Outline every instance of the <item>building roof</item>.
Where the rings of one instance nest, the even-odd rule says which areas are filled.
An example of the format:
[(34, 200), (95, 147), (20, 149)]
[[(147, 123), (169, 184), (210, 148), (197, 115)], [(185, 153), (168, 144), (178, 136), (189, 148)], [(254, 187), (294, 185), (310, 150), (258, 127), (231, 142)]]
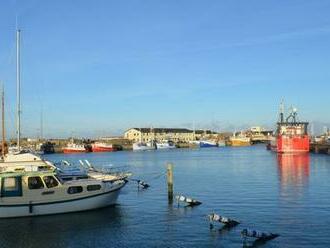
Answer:
[(152, 132), (157, 133), (191, 133), (194, 131), (184, 128), (132, 128), (130, 129), (135, 129), (142, 132), (143, 133), (148, 133)]
[(195, 130), (195, 134), (217, 134), (217, 133), (210, 130)]
[[(194, 131), (186, 128), (131, 128), (142, 132), (143, 133), (151, 133), (149, 132), (158, 133), (193, 133)], [(195, 130), (195, 135), (196, 134), (217, 134), (217, 133), (210, 130)]]

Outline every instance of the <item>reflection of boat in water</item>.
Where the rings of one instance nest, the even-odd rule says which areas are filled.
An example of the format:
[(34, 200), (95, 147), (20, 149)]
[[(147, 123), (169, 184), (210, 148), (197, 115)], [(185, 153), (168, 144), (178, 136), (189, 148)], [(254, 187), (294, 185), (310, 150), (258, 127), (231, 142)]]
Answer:
[(309, 175), (310, 158), (309, 154), (280, 154), (280, 152), (277, 156), (279, 173), (280, 177), (281, 187), (286, 188), (291, 186), (300, 187), (307, 183)]
[[(86, 240), (93, 239), (95, 236), (95, 230), (102, 230), (106, 229), (109, 233), (114, 233), (124, 226), (123, 217), (126, 214), (121, 207), (114, 206), (83, 212), (78, 212), (67, 214), (51, 215), (39, 218), (22, 218), (8, 219), (0, 222), (0, 230), (7, 230), (1, 236), (0, 247), (40, 247), (49, 246), (52, 247), (49, 242), (55, 242), (60, 245), (57, 247), (80, 247), (85, 246)], [(80, 233), (84, 233), (84, 238), (75, 241), (70, 233), (78, 228)], [(24, 236), (24, 238), (18, 239), (17, 236)], [(60, 229), (60, 235), (54, 235), (55, 233), (59, 234)], [(19, 226), (28, 228), (18, 228)], [(45, 227), (47, 227), (47, 231), (45, 231)], [(39, 234), (43, 232), (43, 236)], [(103, 246), (107, 246), (105, 242)]]

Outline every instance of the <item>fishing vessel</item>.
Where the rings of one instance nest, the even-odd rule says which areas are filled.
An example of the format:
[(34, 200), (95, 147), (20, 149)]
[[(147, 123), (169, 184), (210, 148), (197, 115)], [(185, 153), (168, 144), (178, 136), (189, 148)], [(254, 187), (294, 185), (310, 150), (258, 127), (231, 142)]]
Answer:
[(284, 112), (284, 106), (282, 102), (280, 109), (280, 116), (279, 121), (277, 124), (277, 128), (275, 136), (270, 140), (270, 149), (279, 153), (305, 153), (309, 152), (310, 148), (310, 139), (308, 133), (308, 122), (304, 122), (298, 121), (297, 112), (297, 108), (291, 108), (291, 109), (287, 117), (285, 119)]
[[(133, 149), (133, 151), (143, 151), (154, 150), (156, 149), (155, 138), (153, 128), (150, 128), (150, 132), (153, 136), (150, 141), (148, 141), (142, 140), (142, 134), (140, 134), (139, 141), (135, 142), (132, 147)], [(139, 128), (140, 132), (141, 132), (141, 127), (140, 130)]]
[(114, 145), (110, 144), (109, 144), (101, 142), (96, 142), (91, 145), (92, 152), (112, 152), (117, 150), (112, 146)]
[(86, 145), (80, 144), (78, 144), (71, 142), (67, 144), (66, 147), (63, 148), (63, 153), (68, 153), (66, 154), (73, 153), (83, 153), (88, 152), (88, 151), (85, 146)]
[(173, 141), (166, 141), (162, 142), (156, 142), (156, 148), (159, 149), (172, 149), (176, 148), (176, 147)]
[(199, 143), (200, 148), (216, 147), (218, 146), (217, 142), (212, 140), (201, 140)]
[(141, 151), (154, 150), (156, 149), (156, 145), (152, 142), (135, 142), (137, 143), (133, 143), (133, 150), (136, 151)]
[[(86, 172), (82, 172), (75, 180), (64, 180), (66, 172), (61, 170), (52, 163), (44, 160), (39, 156), (30, 152), (21, 149), (20, 144), (20, 83), (19, 66), (17, 66), (17, 128), (17, 145), (16, 149), (11, 149), (6, 155), (5, 150), (4, 103), (4, 93), (2, 96), (2, 154), (0, 164), (0, 218), (19, 217), (63, 213), (88, 210), (103, 207), (114, 204), (119, 194), (121, 188), (125, 186), (129, 174), (118, 175), (100, 172), (96, 170), (91, 166)], [(19, 48), (20, 32), (18, 29), (17, 34), (17, 65), (19, 65)]]
[(229, 139), (231, 146), (237, 147), (242, 146), (249, 146), (251, 145), (251, 141), (250, 137), (247, 136), (242, 133), (242, 132), (238, 135), (237, 136), (235, 131), (234, 134), (234, 135), (229, 138)]

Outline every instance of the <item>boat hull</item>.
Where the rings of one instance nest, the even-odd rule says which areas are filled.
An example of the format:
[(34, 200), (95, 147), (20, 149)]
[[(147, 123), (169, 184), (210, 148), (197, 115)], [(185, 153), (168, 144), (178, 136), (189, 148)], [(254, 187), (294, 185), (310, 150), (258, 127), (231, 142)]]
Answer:
[(277, 144), (275, 149), (272, 149), (280, 153), (305, 153), (309, 152), (310, 148), (310, 142), (309, 137), (308, 135), (300, 136), (289, 136), (279, 135), (276, 140), (276, 144)]
[(112, 147), (92, 147), (92, 152), (113, 152), (116, 150)]
[(231, 140), (231, 146), (236, 147), (246, 146), (250, 146), (251, 144), (251, 142), (250, 141), (240, 140)]
[(59, 201), (44, 203), (30, 203), (20, 204), (4, 205), (0, 204), (0, 218), (8, 218), (29, 216), (46, 215), (75, 212), (90, 210), (109, 206), (115, 204), (119, 195), (121, 188), (127, 183), (123, 183), (116, 188), (105, 192), (86, 197), (76, 198), (77, 199)]
[(174, 149), (177, 147), (175, 145), (171, 145), (166, 143), (156, 143), (156, 148), (159, 149)]
[(85, 150), (79, 149), (72, 149), (64, 148), (63, 151), (63, 153), (69, 154), (72, 153), (83, 153), (87, 152), (86, 148)]
[(201, 141), (199, 144), (200, 148), (204, 148), (215, 147), (219, 146), (215, 143), (203, 142)]
[(133, 150), (136, 151), (144, 151), (151, 150), (155, 150), (155, 147), (150, 145), (143, 145), (134, 143), (133, 146)]

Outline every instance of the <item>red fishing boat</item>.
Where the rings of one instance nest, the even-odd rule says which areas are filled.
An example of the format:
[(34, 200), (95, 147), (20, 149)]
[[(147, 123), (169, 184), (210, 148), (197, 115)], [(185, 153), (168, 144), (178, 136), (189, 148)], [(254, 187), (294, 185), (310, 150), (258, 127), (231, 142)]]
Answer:
[(92, 151), (95, 152), (111, 152), (116, 150), (113, 146), (112, 144), (108, 144), (99, 142), (95, 142), (97, 143), (92, 144)]
[(73, 143), (68, 143), (66, 147), (64, 148), (63, 149), (63, 153), (82, 153), (87, 152), (87, 150), (84, 145), (77, 144)]
[(275, 136), (271, 141), (270, 146), (271, 149), (279, 153), (305, 153), (309, 152), (310, 141), (307, 128), (308, 128), (308, 122), (302, 122), (298, 121), (297, 116), (297, 109), (293, 108), (289, 114), (285, 119), (284, 115), (284, 111), (283, 104), (281, 104), (280, 119), (277, 125), (277, 130)]

